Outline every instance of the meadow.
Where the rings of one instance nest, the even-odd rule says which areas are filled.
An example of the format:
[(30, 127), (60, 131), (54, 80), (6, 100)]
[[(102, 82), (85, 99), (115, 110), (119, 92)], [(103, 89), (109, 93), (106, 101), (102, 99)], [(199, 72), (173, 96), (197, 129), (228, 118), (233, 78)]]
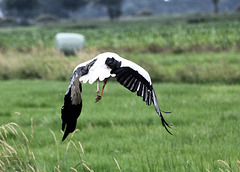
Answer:
[[(84, 21), (73, 23), (59, 23), (26, 27), (6, 27), (0, 28), (0, 88), (1, 92), (0, 107), (0, 171), (126, 171), (183, 171), (240, 171), (239, 127), (240, 113), (239, 101), (240, 63), (239, 53), (240, 37), (240, 29), (239, 16), (230, 21), (211, 18), (202, 20), (196, 23), (195, 18), (167, 19), (150, 18), (152, 19), (125, 20), (113, 23), (105, 21)], [(63, 103), (63, 98), (69, 83), (72, 71), (77, 64), (92, 58), (103, 51), (113, 51), (130, 60), (144, 67), (152, 76), (154, 88), (158, 98), (161, 109), (173, 113), (164, 115), (167, 122), (172, 125), (173, 136), (169, 135), (162, 126), (153, 106), (148, 107), (141, 99), (123, 87), (113, 80), (107, 84), (103, 99), (95, 104), (96, 92), (96, 85), (83, 84), (83, 110), (78, 122), (77, 129), (75, 133), (62, 142), (60, 110)], [(62, 31), (83, 33), (86, 38), (86, 50), (68, 58), (54, 50), (54, 37), (56, 33)]]
[[(10, 122), (17, 123), (22, 129), (28, 139), (28, 149), (17, 149), (25, 145), (25, 140), (21, 133), (17, 135), (10, 134), (7, 138), (8, 144), (13, 144), (23, 162), (22, 171), (31, 171), (27, 164), (31, 164), (36, 171), (58, 171), (57, 168), (62, 171), (69, 171), (71, 167), (80, 171), (88, 169), (80, 163), (84, 162), (93, 171), (119, 171), (113, 157), (117, 160), (122, 171), (207, 171), (218, 171), (218, 168), (229, 169), (216, 161), (225, 160), (235, 172), (237, 168), (237, 161), (239, 157), (239, 115), (239, 96), (235, 96), (240, 92), (239, 85), (207, 85), (159, 83), (153, 83), (160, 103), (160, 107), (164, 110), (171, 111), (173, 113), (164, 115), (166, 119), (172, 126), (173, 137), (161, 126), (160, 118), (156, 114), (153, 106), (148, 107), (140, 98), (115, 82), (110, 82), (107, 86), (103, 99), (98, 103), (94, 103), (95, 97), (95, 84), (91, 85), (87, 84), (83, 85), (84, 92), (83, 97), (84, 108), (78, 122), (78, 130), (73, 137), (68, 137), (67, 141), (61, 142), (62, 133), (60, 131), (61, 126), (60, 109), (63, 103), (63, 96), (69, 83), (56, 81), (46, 81), (36, 80), (32, 81), (22, 80), (13, 81), (1, 81), (0, 89), (5, 91), (1, 93), (1, 123), (6, 124)], [(31, 156), (28, 160), (20, 156), (29, 151), (35, 155), (35, 162)], [(80, 150), (79, 141), (82, 145), (84, 153)], [(8, 163), (2, 156), (1, 161)], [(20, 170), (16, 165), (15, 170)], [(57, 140), (54, 140), (53, 132)], [(4, 136), (3, 129), (1, 132)]]

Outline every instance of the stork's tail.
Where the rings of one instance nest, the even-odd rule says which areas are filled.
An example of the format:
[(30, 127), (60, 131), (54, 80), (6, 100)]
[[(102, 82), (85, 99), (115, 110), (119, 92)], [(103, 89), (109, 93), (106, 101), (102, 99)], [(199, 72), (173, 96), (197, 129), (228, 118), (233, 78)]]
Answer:
[[(75, 130), (77, 123), (77, 119), (79, 116), (81, 112), (82, 108), (82, 102), (80, 98), (80, 102), (74, 101), (78, 104), (72, 104), (71, 95), (72, 90), (71, 87), (67, 93), (64, 98), (64, 104), (61, 110), (62, 126), (62, 131), (64, 131), (65, 129), (64, 135), (62, 139), (63, 142), (69, 134), (70, 133), (71, 133)], [(80, 84), (78, 89), (82, 90), (81, 89), (81, 85)], [(76, 97), (78, 98), (80, 97)]]
[[(68, 123), (65, 131), (63, 136), (62, 141), (64, 141), (69, 134), (70, 133), (71, 133), (75, 130), (77, 122), (77, 120), (73, 120), (69, 123)], [(64, 126), (62, 129), (64, 132), (65, 124), (61, 125)]]

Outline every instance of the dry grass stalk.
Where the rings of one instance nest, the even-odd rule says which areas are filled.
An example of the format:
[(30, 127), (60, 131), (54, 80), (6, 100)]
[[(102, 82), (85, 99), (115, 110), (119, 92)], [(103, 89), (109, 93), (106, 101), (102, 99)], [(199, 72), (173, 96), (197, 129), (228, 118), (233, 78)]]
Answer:
[(11, 125), (13, 125), (19, 128), (19, 125), (13, 122), (8, 123)]
[(226, 162), (222, 160), (218, 160), (218, 162), (223, 164), (229, 168), (231, 167), (226, 163)]
[(84, 155), (84, 150), (82, 145), (80, 141), (78, 142), (82, 152)]
[(56, 144), (57, 142), (57, 141), (55, 133), (51, 130), (50, 130), (52, 134), (55, 141)]
[(57, 139), (55, 133), (51, 130), (50, 130), (53, 136), (54, 140), (56, 144), (57, 149), (57, 153), (58, 167), (59, 167), (60, 160), (59, 155), (58, 144)]
[(3, 159), (4, 157), (7, 162), (7, 165), (10, 165), (10, 162), (7, 155), (5, 155), (4, 154)]
[(66, 151), (66, 154), (68, 150), (71, 142), (69, 141), (67, 145), (65, 153)]
[(87, 168), (88, 171), (93, 172), (94, 172), (91, 168), (90, 170), (90, 166), (89, 168), (85, 163), (82, 163), (83, 166)]
[(71, 167), (70, 169), (76, 172), (78, 171), (76, 169)]
[[(2, 168), (3, 170), (4, 171), (14, 169), (15, 167), (19, 169), (20, 171), (24, 171), (25, 168), (30, 168), (32, 172), (38, 170), (36, 165), (36, 161), (35, 157), (28, 144), (28, 139), (25, 134), (21, 129), (16, 123), (11, 122), (7, 124), (0, 127), (4, 133), (4, 135), (3, 136), (0, 131), (0, 145), (1, 146), (3, 151), (0, 154), (0, 172)], [(20, 143), (16, 145), (15, 141), (13, 143), (8, 139), (9, 142), (6, 141), (7, 135), (10, 133), (15, 134), (13, 135), (18, 136), (19, 132), (20, 131), (22, 135), (25, 140), (25, 143)], [(26, 160), (18, 155), (18, 151), (16, 150), (21, 149), (23, 150), (25, 154)], [(33, 166), (29, 164), (33, 161)], [(18, 149), (14, 149), (17, 148), (19, 148)]]
[(238, 159), (237, 164), (237, 166), (238, 172), (240, 172), (240, 161)]
[(23, 118), (23, 117), (21, 113), (19, 112), (15, 112), (15, 114), (19, 115), (21, 118), (22, 120)]
[(3, 124), (0, 128), (2, 129), (6, 138), (7, 138), (7, 136), (8, 132), (5, 128)]
[(13, 156), (11, 151), (6, 147), (4, 147), (5, 154), (7, 151), (8, 155), (3, 155), (6, 157), (12, 157)]
[(121, 172), (121, 169), (119, 164), (115, 157), (113, 158), (120, 172)]
[(0, 140), (0, 143), (5, 146), (5, 149), (8, 150), (8, 151), (12, 156), (13, 152), (15, 154), (17, 154), (16, 150), (8, 144), (7, 143), (7, 142)]
[(61, 129), (60, 131), (62, 134), (63, 136), (64, 133)]
[[(5, 164), (2, 165), (0, 162), (0, 171), (2, 169), (3, 172), (4, 170), (3, 165)], [(0, 161), (1, 163), (1, 159)]]
[(5, 139), (1, 132), (0, 131), (0, 135), (3, 141), (5, 141)]
[(222, 172), (224, 171), (220, 168), (218, 169)]
[(18, 133), (14, 127), (9, 124), (6, 124), (8, 125), (4, 125), (15, 135), (18, 135)]
[(70, 141), (75, 148), (77, 151), (78, 149), (76, 145), (71, 139)]
[(57, 172), (61, 172), (58, 165), (58, 167), (55, 166), (55, 170), (56, 168)]
[(77, 132), (81, 130), (78, 129), (74, 130), (74, 131), (71, 136), (71, 139), (75, 134)]
[(33, 132), (34, 134), (33, 125), (33, 118), (31, 118), (31, 138), (30, 142), (32, 142), (33, 138)]
[(34, 168), (29, 164), (28, 163), (29, 168), (34, 172), (35, 172)]
[(24, 132), (21, 130), (21, 132), (27, 144), (29, 141)]
[(33, 152), (31, 152), (32, 154), (33, 159), (36, 163), (36, 159), (35, 156)]
[(3, 161), (0, 160), (0, 164), (1, 166), (4, 165)]

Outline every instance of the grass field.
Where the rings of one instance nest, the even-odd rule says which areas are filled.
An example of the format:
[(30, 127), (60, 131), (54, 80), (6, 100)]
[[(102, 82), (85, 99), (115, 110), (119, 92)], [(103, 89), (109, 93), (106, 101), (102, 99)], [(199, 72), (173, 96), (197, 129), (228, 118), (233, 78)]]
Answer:
[[(220, 83), (233, 84), (240, 83), (240, 63), (239, 52), (231, 51), (233, 52), (204, 52), (200, 53), (194, 52), (177, 54), (165, 53), (133, 53), (119, 52), (119, 55), (125, 58), (135, 62), (145, 68), (150, 74), (153, 81), (167, 82), (182, 83), (180, 82), (189, 83)], [(101, 51), (89, 51), (79, 54), (77, 58), (72, 57), (66, 59), (63, 55), (57, 54), (53, 51), (47, 51), (42, 53), (36, 52), (29, 54), (25, 54), (17, 53), (13, 51), (3, 55), (0, 54), (0, 79), (4, 80), (15, 79), (34, 79), (57, 80), (68, 80), (71, 76), (72, 72), (76, 65), (86, 60), (88, 60), (96, 56)]]
[[(0, 27), (0, 80), (15, 79), (30, 79), (63, 80), (68, 80), (74, 67), (79, 63), (87, 59), (91, 59), (101, 52), (110, 51), (114, 52), (143, 66), (149, 71), (154, 81), (168, 82), (203, 83), (222, 83), (233, 84), (240, 83), (240, 64), (239, 60), (240, 40), (240, 25), (239, 18), (229, 16), (228, 20), (220, 18), (216, 20), (213, 18), (198, 18), (194, 19), (203, 21), (199, 23), (192, 23), (188, 21), (191, 19), (183, 19), (179, 20), (175, 19), (164, 20), (160, 18), (151, 18), (145, 19), (120, 21), (115, 23), (104, 21), (88, 21), (60, 23), (55, 23), (47, 25), (38, 25), (26, 27)], [(86, 38), (86, 50), (75, 57), (66, 58), (55, 50), (54, 45), (54, 36), (59, 32), (74, 32), (83, 34)]]
[(240, 37), (234, 35), (240, 35), (240, 27), (239, 18), (233, 18), (229, 17), (229, 20), (211, 21), (212, 20), (199, 23), (190, 23), (185, 20), (178, 19), (172, 20), (171, 19), (164, 21), (160, 18), (148, 18), (144, 20), (135, 20), (116, 22), (115, 23), (104, 21), (105, 22), (93, 21), (67, 22), (65, 23), (55, 23), (47, 25), (39, 25), (28, 27), (6, 27), (0, 28), (0, 51), (4, 52), (10, 49), (14, 49), (20, 52), (30, 52), (35, 48), (39, 49), (42, 51), (48, 48), (54, 48), (54, 36), (59, 32), (74, 32), (82, 34), (86, 37), (86, 47), (104, 50), (113, 49), (122, 49), (126, 51), (145, 52), (172, 52), (176, 53), (188, 51), (206, 51), (235, 50), (239, 50)]
[[(15, 165), (10, 165), (6, 171), (15, 171), (21, 169), (25, 171), (71, 171), (71, 167), (79, 171), (89, 171), (87, 167), (95, 171), (119, 171), (115, 159), (118, 163), (122, 171), (197, 171), (219, 171), (219, 168), (237, 171), (237, 162), (240, 156), (239, 122), (240, 118), (239, 95), (240, 89), (239, 85), (224, 85), (212, 84), (206, 85), (188, 84), (154, 83), (154, 87), (158, 97), (161, 109), (173, 112), (164, 115), (166, 119), (172, 126), (173, 136), (169, 135), (161, 125), (160, 119), (156, 114), (153, 106), (148, 107), (140, 98), (115, 82), (110, 82), (106, 87), (103, 99), (95, 105), (95, 85), (83, 84), (83, 110), (78, 122), (77, 131), (72, 138), (68, 137), (67, 141), (61, 142), (62, 133), (60, 131), (61, 126), (60, 109), (63, 103), (63, 97), (69, 82), (34, 80), (13, 80), (11, 81), (0, 81), (1, 98), (0, 103), (0, 120), (2, 125), (12, 122), (17, 123), (28, 139), (28, 144), (21, 133), (13, 135), (10, 130), (6, 140), (18, 153), (22, 166), (18, 168), (17, 162), (9, 156), (8, 160)], [(0, 157), (1, 162), (7, 165), (7, 161), (1, 152)], [(230, 165), (230, 168), (223, 164), (216, 161), (223, 160)], [(85, 153), (81, 151), (79, 141), (82, 145)], [(4, 130), (0, 129), (3, 136)], [(53, 132), (56, 136), (55, 142)]]
[[(202, 16), (192, 16), (185, 18), (164, 18), (158, 17), (119, 21), (114, 23), (105, 21), (88, 21), (57, 23), (24, 27), (0, 27), (0, 88), (1, 92), (0, 107), (0, 171), (38, 171), (42, 172), (55, 171), (128, 171), (135, 172), (144, 171), (188, 172), (211, 171), (240, 171), (240, 147), (239, 130), (240, 112), (239, 99), (240, 85), (240, 60), (239, 56), (240, 44), (240, 29), (239, 14), (234, 15)], [(66, 141), (61, 142), (62, 137), (60, 111), (65, 93), (73, 70), (76, 65), (95, 56), (103, 51), (112, 51), (142, 66), (150, 73), (161, 109), (167, 111), (172, 111), (172, 114), (164, 114), (166, 121), (172, 125), (173, 136), (169, 135), (162, 126), (153, 106), (149, 107), (138, 97), (114, 81), (107, 84), (103, 99), (95, 105), (96, 91), (96, 85), (83, 84), (83, 110), (78, 122), (77, 129), (74, 135), (68, 137)], [(54, 35), (59, 32), (75, 32), (83, 34), (87, 38), (85, 51), (67, 58), (54, 49)]]

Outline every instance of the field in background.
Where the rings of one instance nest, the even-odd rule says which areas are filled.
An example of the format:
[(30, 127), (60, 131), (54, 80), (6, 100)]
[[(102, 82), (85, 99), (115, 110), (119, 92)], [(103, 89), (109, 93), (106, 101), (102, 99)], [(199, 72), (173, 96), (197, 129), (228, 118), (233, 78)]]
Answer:
[[(233, 84), (240, 83), (240, 63), (239, 52), (221, 52), (217, 53), (211, 52), (174, 54), (136, 53), (129, 53), (123, 52), (119, 54), (125, 58), (131, 60), (145, 68), (150, 74), (153, 81), (168, 82), (181, 83), (179, 82), (196, 83), (220, 83)], [(72, 72), (76, 65), (82, 62), (90, 59), (96, 56), (100, 52), (96, 51), (91, 51), (89, 50), (78, 55), (78, 58), (73, 57), (67, 58), (60, 54), (53, 51), (43, 52), (36, 52), (29, 54), (22, 54), (11, 52), (0, 55), (0, 79), (6, 80), (9, 79), (34, 79), (57, 80), (68, 80), (71, 78)]]
[[(117, 162), (122, 171), (212, 171), (227, 170), (240, 171), (238, 162), (239, 158), (239, 124), (240, 60), (240, 23), (239, 15), (234, 16), (205, 16), (178, 18), (125, 20), (113, 23), (102, 21), (85, 21), (73, 23), (59, 23), (26, 27), (8, 27), (0, 28), (0, 88), (1, 92), (0, 107), (0, 172), (2, 167), (10, 169), (4, 171), (68, 171), (76, 169), (80, 171), (119, 171)], [(69, 137), (64, 143), (60, 141), (62, 136), (61, 129), (60, 109), (63, 103), (63, 98), (73, 70), (77, 64), (89, 59), (104, 51), (112, 51), (118, 53), (123, 57), (133, 61), (142, 66), (151, 74), (161, 109), (174, 112), (164, 115), (167, 121), (173, 125), (173, 136), (169, 135), (164, 129), (153, 107), (147, 107), (141, 99), (115, 82), (110, 82), (106, 87), (103, 99), (98, 103), (94, 104), (96, 85), (83, 84), (83, 111), (78, 122), (77, 131), (73, 137)], [(54, 44), (54, 35), (59, 32), (76, 32), (86, 35), (86, 50), (76, 56), (67, 57), (55, 51)], [(229, 167), (217, 161), (222, 159), (227, 162)], [(83, 154), (80, 143), (83, 147)]]
[[(237, 161), (240, 155), (239, 141), (239, 104), (240, 100), (238, 94), (240, 90), (239, 86), (229, 85), (159, 84), (153, 83), (159, 100), (160, 106), (163, 110), (172, 111), (172, 113), (164, 115), (167, 121), (173, 125), (173, 136), (169, 135), (161, 125), (160, 119), (156, 113), (153, 106), (148, 107), (140, 98), (115, 82), (108, 83), (103, 99), (98, 104), (94, 103), (96, 95), (95, 90), (96, 85), (83, 84), (83, 110), (78, 122), (78, 130), (73, 137), (69, 136), (65, 142), (61, 142), (62, 135), (60, 131), (61, 127), (60, 110), (68, 83), (52, 81), (31, 81), (21, 80), (19, 81), (0, 81), (1, 96), (4, 100), (0, 101), (0, 116), (1, 124), (6, 124), (10, 122), (15, 122), (22, 128), (29, 140), (28, 144), (35, 157), (35, 162), (31, 153), (28, 158), (24, 160), (36, 169), (50, 171), (59, 165), (61, 171), (68, 171), (72, 167), (80, 171), (88, 171), (83, 164), (77, 164), (82, 162), (95, 171), (119, 171), (113, 157), (117, 160), (122, 171), (197, 171), (218, 171), (218, 168), (230, 169), (216, 161), (221, 159), (226, 161), (235, 172), (237, 168)], [(16, 145), (15, 150), (26, 143), (20, 132), (18, 136), (10, 135), (7, 140), (11, 146), (13, 141)], [(84, 153), (82, 153), (79, 142), (83, 145)], [(55, 133), (57, 142), (55, 142), (52, 132)], [(25, 168), (31, 171), (27, 164)], [(3, 157), (2, 162), (7, 163)], [(0, 128), (1, 134), (5, 133)], [(20, 154), (24, 154), (20, 148)], [(70, 139), (74, 142), (69, 144)], [(66, 154), (67, 145), (69, 147)]]
[[(79, 63), (87, 59), (91, 59), (96, 55), (102, 52), (111, 51), (118, 53), (122, 56), (144, 66), (150, 73), (154, 81), (170, 82), (209, 83), (240, 83), (240, 69), (239, 61), (240, 39), (240, 25), (239, 18), (233, 17), (231, 21), (223, 18), (197, 18), (193, 18), (165, 19), (160, 19), (154, 18), (147, 20), (127, 20), (114, 23), (103, 21), (85, 21), (73, 23), (59, 23), (26, 27), (9, 28), (7, 27), (0, 29), (0, 79), (25, 79), (34, 78), (41, 79), (68, 80), (74, 67)], [(77, 57), (66, 58), (55, 50), (54, 43), (54, 35), (59, 32), (75, 32), (83, 34), (86, 38), (86, 51), (77, 55)]]

